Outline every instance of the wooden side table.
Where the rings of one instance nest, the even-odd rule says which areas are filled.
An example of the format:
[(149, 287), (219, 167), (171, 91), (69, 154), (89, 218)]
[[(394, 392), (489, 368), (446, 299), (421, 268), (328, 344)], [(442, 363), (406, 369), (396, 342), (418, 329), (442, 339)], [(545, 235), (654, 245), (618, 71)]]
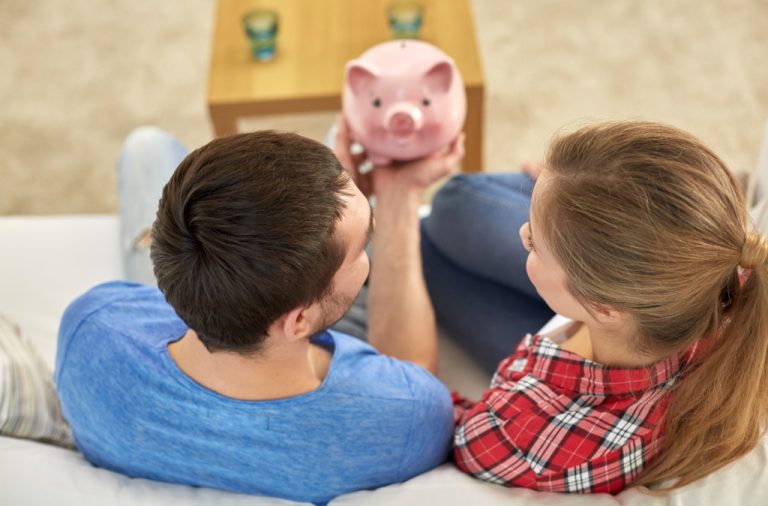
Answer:
[[(236, 133), (238, 117), (288, 113), (340, 110), (344, 64), (374, 45), (391, 39), (386, 11), (392, 0), (218, 0), (207, 99), (215, 134), (221, 136)], [(454, 59), (462, 75), (467, 92), (466, 144), (465, 171), (479, 171), (483, 169), (484, 80), (469, 0), (420, 0), (424, 8), (423, 40), (439, 47)], [(269, 8), (279, 13), (279, 27), (276, 58), (267, 62), (252, 61), (241, 21), (244, 13), (255, 8)]]

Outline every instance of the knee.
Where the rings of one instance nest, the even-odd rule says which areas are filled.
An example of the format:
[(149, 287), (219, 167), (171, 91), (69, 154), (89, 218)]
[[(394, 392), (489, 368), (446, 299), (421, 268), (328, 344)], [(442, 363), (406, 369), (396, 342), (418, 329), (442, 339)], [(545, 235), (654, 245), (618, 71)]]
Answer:
[(432, 214), (437, 218), (451, 222), (473, 211), (475, 207), (486, 200), (492, 193), (493, 180), (489, 174), (457, 174), (447, 181), (435, 195), (432, 204)]
[(471, 175), (459, 174), (454, 176), (443, 185), (433, 197), (430, 214), (423, 221), (423, 230), (431, 239), (439, 242), (443, 239), (455, 237), (461, 234), (466, 217), (466, 208), (469, 201), (468, 196), (471, 192), (470, 187), (474, 184)]
[(479, 213), (483, 215), (497, 211), (523, 213), (527, 214), (530, 204), (530, 194), (532, 190), (533, 182), (527, 175), (520, 173), (482, 173), (480, 174), (460, 174), (453, 177), (438, 191), (433, 200), (433, 212), (438, 214), (447, 213), (452, 216), (457, 212), (463, 215), (467, 213)]
[(432, 204), (433, 212), (443, 209), (452, 209), (457, 202), (465, 199), (463, 195), (473, 184), (472, 175), (464, 174), (457, 174), (447, 181), (437, 192), (433, 198)]
[(135, 129), (127, 136), (123, 146), (123, 152), (144, 153), (152, 151), (161, 146), (175, 142), (175, 139), (167, 132), (155, 126), (143, 126)]
[(437, 194), (448, 193), (470, 187), (474, 184), (474, 180), (483, 175), (460, 173), (451, 177), (443, 186)]
[(467, 201), (467, 199), (482, 198), (496, 193), (501, 182), (499, 176), (502, 175), (493, 173), (465, 174), (461, 173), (454, 176), (445, 183), (445, 184), (436, 194), (433, 201), (439, 206), (446, 204), (452, 205), (456, 203), (462, 203)]
[(433, 200), (431, 214), (425, 223), (427, 231), (433, 240), (440, 242), (441, 238), (455, 238), (450, 240), (461, 241), (455, 237), (467, 236), (492, 238), (494, 231), (507, 230), (517, 237), (517, 228), (528, 219), (530, 204), (530, 197), (526, 192), (526, 186), (532, 183), (524, 174), (487, 173), (485, 174), (460, 174), (453, 177), (438, 191)]

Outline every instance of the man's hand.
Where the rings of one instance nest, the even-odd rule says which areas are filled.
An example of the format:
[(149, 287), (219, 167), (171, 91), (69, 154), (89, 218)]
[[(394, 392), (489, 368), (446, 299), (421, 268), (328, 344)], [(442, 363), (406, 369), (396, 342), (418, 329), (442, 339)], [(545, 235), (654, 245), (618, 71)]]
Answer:
[(334, 153), (341, 164), (364, 195), (369, 197), (380, 189), (394, 185), (401, 189), (413, 190), (419, 193), (423, 192), (428, 186), (455, 171), (464, 156), (464, 141), (465, 137), (462, 132), (444, 152), (436, 153), (422, 159), (406, 162), (394, 163), (390, 166), (380, 166), (371, 171), (361, 172), (360, 167), (368, 163), (366, 153), (361, 150), (355, 151), (348, 125), (340, 114), (336, 121), (336, 132), (334, 140)]
[(367, 156), (363, 150), (354, 151), (353, 142), (351, 138), (348, 126), (342, 115), (338, 115), (336, 121), (336, 132), (334, 140), (334, 153), (342, 166), (366, 198), (372, 196), (373, 188), (372, 176), (370, 172), (360, 173), (360, 167), (367, 162)]
[(372, 171), (373, 192), (377, 194), (391, 186), (395, 186), (400, 190), (410, 190), (420, 194), (431, 184), (455, 171), (464, 156), (464, 141), (465, 137), (462, 132), (444, 152), (436, 153), (418, 160), (394, 164), (391, 166), (377, 167)]

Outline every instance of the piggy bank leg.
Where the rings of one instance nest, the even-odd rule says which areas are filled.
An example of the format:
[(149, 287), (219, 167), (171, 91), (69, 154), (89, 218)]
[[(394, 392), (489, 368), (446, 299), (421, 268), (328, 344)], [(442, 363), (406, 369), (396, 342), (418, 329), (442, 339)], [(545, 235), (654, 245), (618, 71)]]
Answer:
[(149, 254), (150, 233), (163, 188), (170, 178), (178, 164), (184, 159), (188, 151), (180, 142), (169, 134), (155, 127), (142, 127), (133, 131), (125, 141), (117, 166), (120, 213), (120, 235), (125, 279), (151, 285), (156, 283)]

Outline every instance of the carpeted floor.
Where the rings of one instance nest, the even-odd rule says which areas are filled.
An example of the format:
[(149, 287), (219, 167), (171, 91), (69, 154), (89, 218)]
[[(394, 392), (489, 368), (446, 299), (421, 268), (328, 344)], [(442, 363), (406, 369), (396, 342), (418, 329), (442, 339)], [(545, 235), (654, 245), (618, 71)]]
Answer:
[[(768, 0), (473, 0), (487, 85), (485, 154), (488, 170), (514, 170), (522, 160), (539, 158), (556, 130), (603, 118), (641, 118), (667, 122), (692, 131), (710, 145), (738, 172), (755, 166), (758, 146), (768, 115)], [(117, 210), (114, 165), (123, 138), (133, 127), (152, 123), (170, 131), (194, 148), (212, 137), (205, 105), (205, 91), (214, 0), (114, 0), (106, 3), (86, 0), (0, 0), (0, 214), (103, 213)], [(321, 138), (333, 115), (311, 114), (244, 121), (243, 128), (282, 128)]]

